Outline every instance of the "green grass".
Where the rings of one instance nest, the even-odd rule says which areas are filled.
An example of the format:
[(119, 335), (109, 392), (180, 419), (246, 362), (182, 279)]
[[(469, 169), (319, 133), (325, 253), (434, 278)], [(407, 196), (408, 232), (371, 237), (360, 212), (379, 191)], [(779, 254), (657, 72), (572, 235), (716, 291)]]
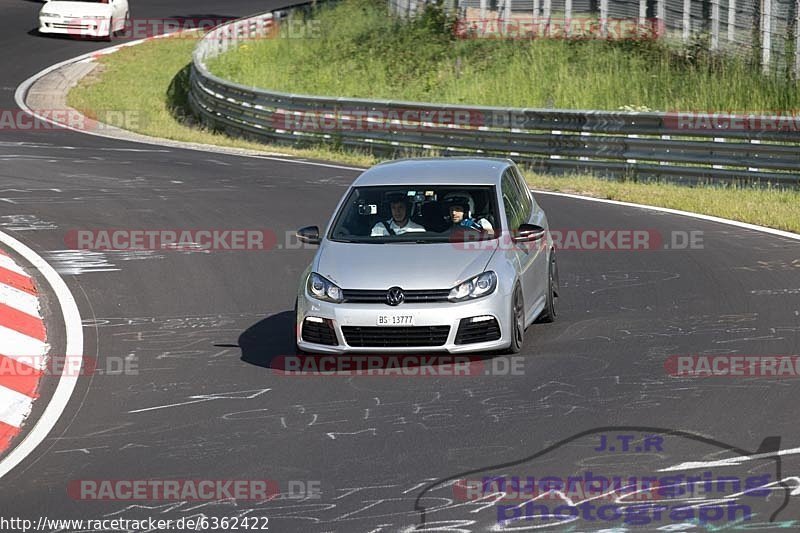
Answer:
[(597, 177), (585, 176), (560, 177), (527, 173), (526, 178), (533, 188), (570, 193), (681, 210), (709, 215), (800, 233), (800, 190), (780, 188), (764, 188), (735, 185), (728, 186), (710, 185), (687, 186), (663, 182), (643, 183), (602, 179)]
[(775, 110), (800, 108), (800, 92), (797, 84), (780, 77), (766, 78), (742, 59), (711, 57), (696, 43), (683, 50), (656, 41), (620, 41), (616, 42), (551, 40), (458, 39), (445, 28), (446, 19), (433, 12), (410, 23), (386, 17), (385, 2), (374, 0), (342, 0), (336, 7), (320, 9), (308, 38), (277, 38), (249, 42), (209, 62), (209, 68), (216, 74), (243, 84), (296, 93), (484, 105), (615, 110), (627, 105), (657, 110)]
[[(102, 72), (84, 79), (69, 95), (69, 104), (90, 115), (98, 110), (135, 111), (143, 118), (130, 128), (140, 133), (177, 140), (292, 154), (302, 157), (335, 161), (360, 166), (369, 166), (379, 159), (369, 155), (325, 148), (302, 150), (242, 141), (194, 128), (182, 118), (186, 86), (185, 74), (196, 41), (188, 39), (161, 39), (121, 50), (117, 53), (99, 58)], [(610, 180), (586, 176), (568, 176), (560, 177), (527, 173), (528, 182), (535, 188), (572, 193), (697, 212), (768, 226), (800, 233), (800, 191), (790, 190), (703, 186), (689, 187), (671, 184)]]
[(125, 124), (117, 124), (137, 133), (174, 140), (253, 150), (269, 153), (278, 153), (314, 159), (334, 159), (347, 164), (369, 166), (378, 160), (368, 154), (322, 147), (300, 150), (289, 147), (269, 145), (234, 138), (196, 127), (189, 115), (186, 102), (189, 66), (192, 52), (197, 43), (197, 38), (184, 37), (154, 40), (132, 47), (126, 47), (113, 54), (101, 56), (99, 73), (86, 77), (68, 94), (68, 105), (101, 120), (103, 116), (114, 116), (106, 111), (116, 111), (131, 119)]

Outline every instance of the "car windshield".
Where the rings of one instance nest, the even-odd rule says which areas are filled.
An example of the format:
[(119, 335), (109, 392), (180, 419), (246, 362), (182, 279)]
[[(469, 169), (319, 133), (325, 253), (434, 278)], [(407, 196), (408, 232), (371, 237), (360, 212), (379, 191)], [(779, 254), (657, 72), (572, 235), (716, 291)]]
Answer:
[(441, 186), (419, 185), (415, 186), (380, 186), (356, 187), (351, 190), (336, 216), (328, 238), (340, 242), (377, 243), (404, 242), (429, 243), (492, 239), (499, 235), (500, 225), (494, 186)]

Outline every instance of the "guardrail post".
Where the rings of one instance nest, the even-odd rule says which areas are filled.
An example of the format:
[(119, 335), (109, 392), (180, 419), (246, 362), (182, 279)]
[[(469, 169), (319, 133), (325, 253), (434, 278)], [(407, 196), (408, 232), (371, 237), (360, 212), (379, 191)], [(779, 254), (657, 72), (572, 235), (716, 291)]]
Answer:
[(572, 0), (565, 0), (565, 8), (564, 23), (565, 29), (564, 29), (566, 37), (570, 37), (571, 33), (572, 4)]
[(640, 32), (645, 28), (647, 13), (647, 0), (639, 0), (638, 20), (639, 30)]
[(794, 76), (795, 80), (800, 79), (800, 0), (797, 0), (795, 7), (795, 51)]
[(543, 0), (543, 8), (544, 12), (543, 14), (544, 22), (546, 30), (545, 30), (548, 35), (550, 31), (551, 17), (551, 12), (552, 4), (551, 0)]
[(600, 25), (601, 37), (606, 38), (608, 31), (608, 26), (609, 0), (600, 0)]
[(487, 0), (480, 0), (480, 11), (481, 25), (485, 24), (486, 15), (487, 7)]
[(729, 43), (735, 41), (735, 34), (736, 12), (736, 0), (728, 0), (728, 7), (727, 30), (727, 39)]
[(688, 42), (690, 37), (691, 29), (691, 0), (683, 0), (682, 23), (682, 39), (684, 43)]
[(720, 16), (720, 9), (719, 0), (711, 0), (711, 50), (713, 51), (718, 50), (719, 46)]
[(512, 13), (512, 0), (505, 0), (503, 18), (504, 19), (503, 24), (503, 35), (508, 35), (508, 27), (511, 21)]
[(772, 0), (762, 0), (761, 7), (761, 34), (762, 56), (762, 68), (764, 73), (770, 72), (771, 54), (772, 12)]

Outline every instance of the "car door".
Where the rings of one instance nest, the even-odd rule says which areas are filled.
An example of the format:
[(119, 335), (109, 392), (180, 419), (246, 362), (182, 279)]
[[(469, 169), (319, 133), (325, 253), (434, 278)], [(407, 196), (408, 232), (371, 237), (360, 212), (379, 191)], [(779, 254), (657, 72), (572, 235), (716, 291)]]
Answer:
[[(546, 301), (547, 293), (548, 271), (546, 239), (525, 243), (528, 254), (529, 265), (527, 273), (525, 299), (532, 303), (528, 311), (532, 314), (526, 318), (531, 322), (537, 317), (532, 315), (533, 311)], [(517, 167), (511, 168), (519, 194), (522, 223), (532, 224), (548, 229), (548, 223), (544, 212), (535, 201), (521, 173)]]
[[(535, 269), (535, 260), (537, 256), (538, 242), (512, 242), (509, 238), (509, 252), (517, 266), (524, 296), (526, 324), (532, 320), (531, 315), (533, 309), (542, 304), (542, 294), (541, 283), (537, 278), (537, 273)], [(502, 177), (501, 187), (503, 203), (510, 235), (514, 235), (521, 224), (527, 223), (531, 216), (531, 206), (526, 204), (513, 170), (510, 166), (504, 173)]]

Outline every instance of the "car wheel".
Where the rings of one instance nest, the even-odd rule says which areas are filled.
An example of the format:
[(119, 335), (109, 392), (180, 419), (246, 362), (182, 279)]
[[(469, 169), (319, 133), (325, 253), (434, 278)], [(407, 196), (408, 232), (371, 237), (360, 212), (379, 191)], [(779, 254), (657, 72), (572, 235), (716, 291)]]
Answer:
[(518, 283), (515, 287), (512, 300), (510, 323), (511, 343), (505, 352), (512, 354), (520, 352), (522, 348), (524, 337), (525, 324), (524, 307), (524, 301), (521, 288)]
[(557, 315), (557, 304), (559, 289), (559, 283), (558, 268), (554, 250), (551, 250), (550, 259), (548, 266), (548, 287), (545, 307), (539, 317), (538, 322), (549, 323), (554, 321)]

